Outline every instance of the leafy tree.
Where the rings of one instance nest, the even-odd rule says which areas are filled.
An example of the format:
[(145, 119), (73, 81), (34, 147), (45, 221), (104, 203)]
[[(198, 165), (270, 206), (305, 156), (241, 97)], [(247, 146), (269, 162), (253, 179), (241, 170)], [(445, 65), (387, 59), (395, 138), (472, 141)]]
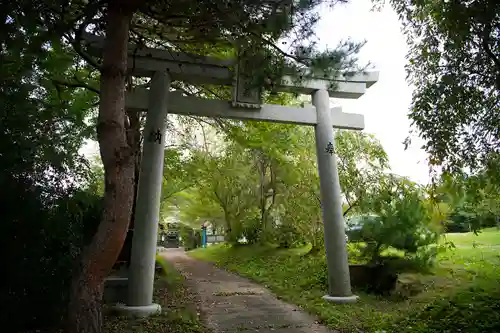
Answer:
[[(276, 209), (280, 206), (283, 195), (287, 190), (286, 178), (294, 165), (290, 163), (290, 159), (295, 158), (300, 144), (300, 127), (293, 125), (276, 124), (254, 121), (246, 121), (226, 128), (226, 139), (234, 142), (241, 146), (252, 157), (258, 176), (258, 208), (260, 212), (259, 222), (255, 221), (255, 228), (260, 230), (260, 237), (259, 241), (265, 241), (268, 235), (274, 227), (277, 213)], [(275, 96), (275, 99), (281, 98), (281, 103), (286, 103), (290, 104), (292, 100), (287, 100), (288, 96), (284, 95)]]
[(167, 148), (165, 151), (164, 164), (165, 166), (163, 172), (164, 176), (163, 181), (161, 202), (162, 200), (162, 215), (167, 214), (172, 208), (172, 206), (176, 204), (179, 194), (195, 184), (195, 174), (192, 170), (194, 166), (193, 163), (193, 158), (189, 157), (182, 157), (182, 151), (174, 148)]
[(2, 78), (0, 85), (0, 100), (3, 107), (0, 112), (2, 128), (0, 144), (0, 161), (4, 171), (2, 175), (3, 180), (12, 179), (23, 179), (42, 188), (48, 187), (49, 197), (56, 195), (56, 188), (63, 193), (65, 186), (82, 179), (85, 169), (81, 167), (83, 161), (78, 155), (78, 149), (82, 146), (83, 140), (92, 134), (92, 128), (84, 121), (91, 111), (90, 107), (96, 100), (96, 94), (84, 89), (69, 90), (57, 85), (56, 76), (86, 75), (86, 71), (73, 66), (75, 55), (66, 47), (53, 42), (53, 48), (47, 49), (43, 46), (50, 41), (44, 31), (25, 18), (10, 18), (2, 21), (0, 59), (3, 65), (0, 70)]
[[(231, 159), (238, 158), (229, 147), (238, 147), (236, 151), (243, 153), (250, 164), (254, 167), (253, 171), (258, 178), (255, 184), (248, 184), (255, 187), (256, 202), (260, 217), (254, 216), (249, 220), (237, 222), (244, 224), (245, 234), (251, 234), (252, 241), (265, 241), (268, 236), (272, 238), (275, 218), (277, 214), (276, 209), (279, 205), (280, 196), (286, 189), (283, 181), (286, 177), (288, 170), (292, 166), (288, 161), (299, 142), (296, 134), (297, 126), (250, 121), (233, 121), (219, 120), (212, 122), (207, 119), (200, 119), (203, 125), (208, 124), (219, 131), (221, 134), (211, 140), (211, 147), (215, 141), (222, 141), (219, 145), (225, 147), (224, 152), (207, 149), (203, 143), (198, 147), (192, 143), (187, 145), (191, 147), (190, 154), (194, 154), (201, 149), (205, 151), (205, 158), (214, 159), (219, 155), (223, 155)], [(268, 101), (287, 103), (291, 102), (289, 94), (279, 94), (272, 97), (267, 97)], [(189, 212), (208, 210), (207, 203), (203, 200), (204, 204), (200, 205), (193, 201), (189, 205), (199, 206), (200, 210), (190, 207), (186, 213), (193, 218)], [(215, 213), (215, 225), (220, 225), (220, 217)], [(203, 141), (206, 141), (205, 131), (203, 131)], [(248, 172), (245, 166), (241, 172)], [(194, 178), (201, 178), (199, 172)], [(249, 182), (254, 179), (253, 172)]]
[(447, 204), (450, 208), (449, 217), (446, 223), (447, 231), (452, 232), (461, 232), (476, 231), (481, 228), (495, 226), (500, 215), (499, 207), (500, 199), (500, 194), (498, 186), (491, 182), (490, 176), (484, 172), (473, 175), (468, 175), (464, 173), (453, 173), (455, 174), (444, 173), (441, 177), (441, 181), (438, 187), (439, 195), (438, 199)]
[(245, 154), (239, 146), (233, 145), (223, 156), (207, 160), (204, 169), (199, 171), (204, 180), (200, 181), (200, 188), (203, 194), (218, 204), (224, 215), (224, 228), (229, 242), (237, 242), (239, 238), (243, 236), (248, 229), (244, 222), (251, 222), (252, 215), (255, 213), (257, 196), (256, 195), (256, 190), (258, 182), (256, 176), (248, 159), (248, 154)]
[[(321, 212), (321, 202), (316, 160), (316, 150), (312, 128), (296, 128), (297, 141), (301, 144), (296, 146), (293, 152), (293, 158), (290, 159), (285, 181), (286, 186), (281, 209), (283, 223), (290, 223), (296, 227), (313, 246), (312, 253), (320, 250), (323, 244), (323, 226)], [(361, 210), (364, 204), (365, 197), (370, 194), (370, 190), (378, 185), (378, 180), (388, 166), (387, 156), (379, 142), (370, 135), (358, 132), (338, 131), (335, 138), (336, 154), (339, 161), (339, 174), (342, 191), (346, 204), (344, 215)]]
[[(424, 147), (431, 155), (430, 163), (434, 165), (442, 165), (447, 169), (457, 170), (466, 167), (474, 169), (489, 165), (491, 157), (500, 152), (500, 4), (497, 0), (461, 1), (434, 1), (390, 0), (391, 4), (400, 16), (410, 49), (408, 66), (409, 82), (415, 87), (409, 116), (419, 133), (427, 142)], [(498, 162), (495, 167), (498, 171)]]
[(193, 228), (200, 228), (201, 224), (208, 221), (217, 228), (224, 229), (225, 224), (224, 217), (224, 213), (219, 204), (204, 194), (204, 188), (194, 187), (181, 193), (182, 200), (179, 204), (179, 218), (182, 223)]
[[(101, 209), (100, 198), (83, 186), (77, 187), (81, 183), (88, 180), (89, 172), (86, 161), (77, 153), (83, 142), (94, 131), (84, 120), (92, 114), (92, 107), (98, 99), (93, 91), (76, 87), (69, 89), (57, 81), (62, 77), (79, 77), (88, 84), (93, 84), (93, 77), (89, 76), (86, 68), (75, 65), (76, 54), (68, 47), (52, 40), (45, 30), (28, 17), (3, 9), (14, 4), (2, 4), (0, 37), (0, 106), (0, 125), (0, 164), (2, 171), (0, 176), (3, 232), (0, 241), (0, 251), (8, 254), (3, 263), (8, 269), (3, 276), (7, 280), (1, 287), (2, 322), (10, 322), (10, 331), (56, 330), (67, 315), (67, 303), (74, 260), (89, 241), (95, 231)], [(34, 300), (44, 300), (43, 307)]]
[(366, 196), (372, 188), (377, 186), (380, 178), (383, 174), (389, 170), (389, 164), (388, 157), (381, 144), (373, 135), (361, 132), (345, 131), (339, 131), (336, 136), (335, 140), (337, 157), (339, 162), (339, 171), (340, 183), (347, 206), (344, 212), (344, 216), (351, 212), (355, 211), (361, 207)]

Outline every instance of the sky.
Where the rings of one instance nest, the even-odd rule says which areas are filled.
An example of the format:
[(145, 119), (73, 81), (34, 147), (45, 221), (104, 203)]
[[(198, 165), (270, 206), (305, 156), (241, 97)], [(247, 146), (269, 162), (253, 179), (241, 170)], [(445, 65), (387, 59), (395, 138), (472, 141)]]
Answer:
[[(365, 132), (374, 134), (380, 141), (389, 157), (391, 168), (394, 173), (407, 177), (422, 184), (427, 184), (429, 179), (426, 153), (420, 148), (423, 142), (417, 138), (412, 138), (412, 144), (405, 152), (403, 144), (404, 139), (409, 135), (410, 127), (410, 122), (407, 116), (411, 100), (412, 91), (406, 82), (406, 74), (404, 68), (406, 61), (407, 46), (396, 13), (388, 6), (377, 12), (371, 11), (371, 0), (353, 0), (349, 3), (344, 5), (338, 5), (332, 9), (325, 7), (320, 9), (321, 19), (316, 29), (320, 47), (335, 47), (341, 39), (349, 37), (356, 41), (367, 41), (366, 45), (362, 48), (359, 57), (361, 65), (369, 62), (380, 72), (379, 81), (369, 89), (365, 95), (356, 100), (337, 100), (331, 101), (341, 105), (344, 112), (359, 113), (365, 116)], [(91, 142), (82, 149), (82, 153), (89, 155), (96, 154), (98, 148), (96, 142)]]

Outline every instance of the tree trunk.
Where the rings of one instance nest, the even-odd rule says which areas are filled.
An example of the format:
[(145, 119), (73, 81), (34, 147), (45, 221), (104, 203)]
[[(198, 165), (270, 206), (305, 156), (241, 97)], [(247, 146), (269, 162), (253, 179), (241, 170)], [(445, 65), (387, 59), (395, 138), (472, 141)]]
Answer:
[(378, 264), (380, 259), (380, 251), (382, 244), (377, 242), (371, 253), (371, 258), (370, 262), (373, 264)]
[(70, 296), (68, 326), (68, 332), (101, 332), (102, 324), (102, 303), (103, 283), (96, 285), (87, 277), (82, 273), (77, 273), (74, 277), (71, 285)]
[(259, 206), (260, 204), (261, 221), (262, 229), (266, 231), (266, 195), (265, 191), (266, 165), (264, 159), (263, 161), (264, 157), (260, 154), (257, 158), (257, 162), (259, 171), (260, 189), (260, 201)]
[(130, 122), (129, 123), (130, 125), (127, 131), (127, 137), (129, 146), (137, 152), (134, 163), (134, 179), (133, 202), (129, 226), (125, 242), (123, 246), (118, 260), (122, 260), (126, 262), (126, 268), (130, 267), (131, 259), (132, 243), (134, 228), (135, 215), (137, 195), (139, 179), (141, 155), (141, 129), (140, 116), (137, 111), (130, 111), (128, 114)]
[(104, 280), (109, 274), (122, 248), (127, 232), (130, 219), (133, 200), (135, 151), (128, 145), (125, 124), (125, 81), (127, 74), (127, 53), (129, 25), (135, 9), (130, 1), (117, 1), (111, 1), (108, 5), (105, 46), (103, 52), (103, 62), (101, 71), (100, 100), (97, 134), (100, 146), (100, 151), (105, 173), (104, 209), (98, 229), (91, 242), (82, 253), (72, 281), (67, 328), (69, 333), (100, 333), (102, 328), (102, 319), (101, 308), (103, 284)]

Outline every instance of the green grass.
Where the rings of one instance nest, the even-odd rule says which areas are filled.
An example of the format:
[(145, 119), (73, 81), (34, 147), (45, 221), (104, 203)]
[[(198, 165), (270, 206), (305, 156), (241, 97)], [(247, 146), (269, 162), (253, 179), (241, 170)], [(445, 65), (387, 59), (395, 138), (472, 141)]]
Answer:
[(451, 241), (457, 246), (471, 247), (476, 246), (500, 246), (500, 231), (495, 228), (489, 228), (481, 231), (476, 235), (473, 233), (451, 233), (447, 234), (445, 238), (450, 241)]
[(162, 313), (157, 315), (142, 319), (136, 319), (124, 317), (118, 317), (110, 315), (104, 318), (104, 322), (103, 333), (207, 333), (211, 331), (206, 328), (200, 319), (196, 296), (187, 286), (183, 276), (179, 274), (176, 270), (163, 260), (159, 259), (164, 270), (155, 278), (154, 301), (162, 306)]
[[(361, 299), (356, 305), (337, 305), (321, 300), (327, 289), (325, 257), (321, 255), (315, 256), (304, 255), (308, 249), (279, 250), (269, 247), (257, 247), (243, 246), (234, 248), (222, 245), (192, 251), (189, 255), (202, 260), (209, 261), (229, 270), (250, 278), (270, 288), (278, 297), (295, 304), (316, 315), (323, 323), (342, 332), (448, 332), (487, 332), (500, 331), (500, 248), (488, 247), (497, 244), (500, 237), (500, 232), (490, 228), (477, 236), (470, 234), (449, 234), (448, 239), (461, 246), (471, 245), (466, 247), (457, 247), (440, 255), (438, 265), (433, 269), (432, 274), (401, 274), (397, 290), (398, 297), (382, 298), (356, 291)], [(473, 247), (472, 242), (476, 240), (485, 247)]]

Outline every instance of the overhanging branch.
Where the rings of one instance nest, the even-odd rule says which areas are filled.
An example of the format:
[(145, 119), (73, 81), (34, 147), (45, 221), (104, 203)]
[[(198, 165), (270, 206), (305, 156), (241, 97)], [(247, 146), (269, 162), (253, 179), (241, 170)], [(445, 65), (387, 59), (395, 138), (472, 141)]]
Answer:
[(486, 24), (482, 34), (482, 46), (487, 55), (492, 59), (498, 71), (500, 72), (500, 60), (493, 52), (490, 47), (490, 36), (492, 31), (492, 27), (491, 22), (487, 24)]
[(93, 92), (97, 94), (98, 96), (100, 93), (100, 91), (98, 89), (91, 86), (83, 82), (67, 82), (56, 79), (52, 79), (53, 84), (57, 86), (64, 86), (72, 88), (84, 88)]

